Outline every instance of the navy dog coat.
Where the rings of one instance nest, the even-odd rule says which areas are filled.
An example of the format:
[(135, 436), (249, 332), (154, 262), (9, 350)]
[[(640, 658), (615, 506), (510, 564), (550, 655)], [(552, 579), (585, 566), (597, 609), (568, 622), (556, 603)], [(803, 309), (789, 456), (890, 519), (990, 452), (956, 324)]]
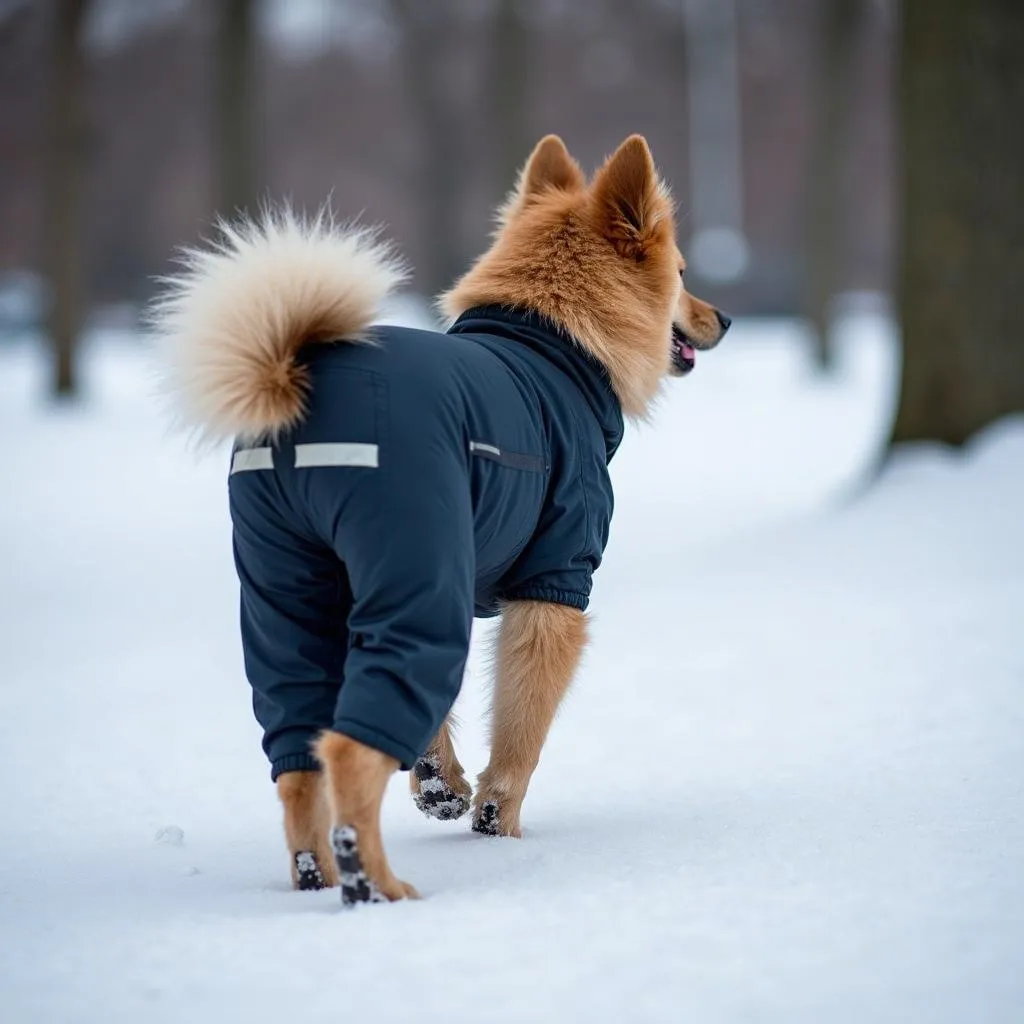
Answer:
[(613, 502), (607, 465), (622, 438), (623, 416), (604, 369), (565, 333), (534, 314), (487, 306), (464, 313), (446, 335), (391, 326), (372, 328), (367, 344), (311, 343), (299, 352), (310, 382), (307, 413), (300, 426), (271, 445), (235, 448), (229, 481), (235, 560), (241, 584), (241, 623), (245, 665), (274, 778), (286, 771), (317, 768), (309, 743), (328, 727), (396, 757), (407, 770), (434, 738), (460, 689), (473, 618), (495, 615), (502, 602), (536, 599), (584, 609), (607, 541)]

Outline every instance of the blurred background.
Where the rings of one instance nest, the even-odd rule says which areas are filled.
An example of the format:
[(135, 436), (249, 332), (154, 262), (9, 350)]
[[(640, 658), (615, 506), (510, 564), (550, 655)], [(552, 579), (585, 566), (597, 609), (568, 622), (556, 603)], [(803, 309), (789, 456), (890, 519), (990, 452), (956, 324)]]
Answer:
[[(493, 211), (537, 137), (557, 131), (590, 169), (628, 133), (644, 132), (678, 200), (691, 289), (737, 315), (795, 317), (815, 363), (823, 371), (834, 365), (833, 320), (850, 307), (900, 311), (910, 356), (895, 440), (934, 436), (959, 444), (989, 420), (1022, 405), (1023, 355), (996, 354), (986, 383), (973, 355), (1008, 344), (1022, 320), (1004, 312), (980, 322), (956, 293), (971, 287), (999, 302), (1020, 267), (1020, 145), (1009, 138), (1023, 103), (1016, 58), (1021, 16), (1012, 0), (909, 2), (888, 0), (344, 0), (4, 0), (0, 5), (0, 337), (35, 330), (53, 346), (52, 392), (75, 393), (75, 346), (92, 328), (133, 325), (176, 247), (209, 232), (212, 219), (284, 198), (311, 209), (330, 197), (338, 214), (383, 224), (415, 264), (414, 290), (423, 299), (455, 279), (482, 247)], [(969, 388), (947, 386), (967, 373), (980, 379)]]
[[(1022, 791), (1024, 536), (1024, 1), (1005, 0), (0, 0), (0, 746), (12, 784), (0, 790), (0, 999), (6, 1021), (135, 1020), (337, 1020), (339, 1003), (374, 1020), (548, 1020), (1021, 1021), (1024, 902)], [(666, 389), (650, 425), (630, 429), (611, 467), (617, 500), (611, 540), (595, 584), (592, 647), (529, 791), (523, 842), (482, 846), (419, 815), (397, 782), (384, 805), (393, 861), (430, 899), (363, 922), (340, 958), (334, 893), (289, 893), (273, 787), (268, 783), (239, 645), (225, 449), (200, 460), (167, 426), (141, 315), (178, 247), (212, 235), (214, 219), (282, 199), (383, 225), (416, 270), (388, 319), (436, 327), (430, 301), (486, 246), (493, 211), (539, 136), (556, 131), (588, 171), (632, 132), (644, 132), (677, 200), (688, 287), (735, 316), (727, 340)], [(487, 763), (488, 628), (479, 623), (460, 700), (460, 757), (472, 776)]]
[[(308, 209), (330, 196), (338, 213), (384, 224), (414, 262), (416, 291), (432, 296), (462, 271), (483, 246), (492, 213), (535, 141), (546, 132), (560, 132), (583, 165), (591, 169), (630, 132), (644, 133), (678, 201), (692, 288), (735, 314), (804, 315), (827, 364), (827, 327), (834, 300), (849, 293), (885, 299), (893, 281), (893, 73), (896, 10), (890, 0), (637, 0), (149, 0), (6, 1), (0, 6), (1, 132), (0, 201), (3, 330), (44, 324), (52, 300), (51, 331), (64, 345), (94, 324), (131, 324), (176, 246), (209, 231), (212, 218), (285, 196)], [(64, 368), (55, 386), (74, 389), (73, 369)]]

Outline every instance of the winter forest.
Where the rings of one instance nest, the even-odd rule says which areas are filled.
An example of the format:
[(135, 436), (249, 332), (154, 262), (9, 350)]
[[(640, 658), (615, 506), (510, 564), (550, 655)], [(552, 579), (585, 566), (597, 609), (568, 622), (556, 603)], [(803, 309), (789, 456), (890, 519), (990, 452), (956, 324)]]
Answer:
[[(1024, 1019), (1019, 960), (1024, 934), (1024, 303), (1015, 289), (1024, 277), (1024, 5), (1008, 0), (0, 0), (0, 419), (8, 438), (0, 487), (0, 740), (12, 775), (0, 804), (0, 1021), (27, 1022), (365, 1020), (742, 1022), (1016, 1022)], [(413, 269), (382, 321), (444, 332), (435, 301), (490, 244), (500, 206), (538, 139), (557, 132), (588, 176), (631, 133), (642, 133), (673, 196), (687, 289), (732, 317), (730, 332), (684, 379), (667, 381), (647, 422), (631, 424), (610, 468), (616, 509), (589, 611), (591, 641), (529, 785), (520, 839), (491, 838), (418, 814), (404, 773), (392, 778), (381, 813), (391, 861), (425, 898), (341, 912), (336, 890), (292, 891), (276, 793), (268, 778), (239, 639), (239, 598), (227, 497), (230, 446), (200, 452), (171, 422), (147, 313), (181, 247), (217, 236), (217, 225), (277, 204), (379, 227)], [(487, 765), (495, 623), (478, 619), (457, 704), (459, 757), (471, 780)]]

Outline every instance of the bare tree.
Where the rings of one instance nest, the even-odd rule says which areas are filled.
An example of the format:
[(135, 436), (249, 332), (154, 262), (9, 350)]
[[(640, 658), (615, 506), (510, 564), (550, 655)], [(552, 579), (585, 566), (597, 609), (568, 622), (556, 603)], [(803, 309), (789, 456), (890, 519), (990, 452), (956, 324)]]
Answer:
[(843, 173), (848, 161), (854, 90), (855, 53), (864, 0), (828, 0), (816, 9), (820, 20), (820, 45), (816, 79), (811, 99), (813, 118), (807, 165), (807, 199), (804, 215), (803, 299), (805, 315), (812, 329), (816, 361), (823, 371), (831, 367), (834, 357), (830, 336), (831, 306), (842, 285), (844, 245), (844, 215), (848, 211), (843, 194)]
[(48, 328), (54, 357), (50, 391), (57, 397), (71, 397), (76, 391), (75, 353), (82, 325), (85, 286), (83, 248), (83, 201), (85, 146), (84, 86), (86, 74), (82, 36), (89, 5), (88, 0), (55, 0), (52, 7), (51, 66), (52, 70), (47, 119), (48, 138), (45, 191), (45, 262), (52, 291)]
[(490, 91), (496, 150), (496, 196), (501, 197), (512, 187), (518, 169), (526, 160), (530, 144), (527, 127), (527, 90), (530, 56), (528, 52), (530, 31), (524, 15), (525, 0), (496, 0), (493, 18), (490, 70), (491, 82)]
[(408, 94), (420, 136), (417, 144), (421, 162), (418, 175), (421, 232), (425, 243), (422, 248), (430, 257), (417, 271), (421, 288), (432, 296), (451, 283), (465, 268), (461, 231), (461, 200), (466, 176), (462, 167), (462, 119), (446, 74), (444, 43), (452, 31), (453, 23), (462, 16), (456, 0), (391, 0), (391, 8), (398, 33), (399, 54), (408, 85)]
[(254, 130), (254, 0), (219, 0), (215, 66), (216, 84), (215, 123), (215, 142), (217, 186), (216, 207), (221, 215), (229, 217), (240, 211), (253, 210), (256, 203)]
[(903, 138), (902, 195), (902, 248), (898, 288), (904, 348), (903, 378), (892, 442), (932, 439), (959, 445), (998, 417), (1024, 409), (1024, 304), (1019, 293), (1024, 274), (1024, 208), (1020, 190), (1024, 175), (1024, 134), (1019, 130), (1024, 103), (1024, 5), (1014, 0), (904, 0), (900, 102)]

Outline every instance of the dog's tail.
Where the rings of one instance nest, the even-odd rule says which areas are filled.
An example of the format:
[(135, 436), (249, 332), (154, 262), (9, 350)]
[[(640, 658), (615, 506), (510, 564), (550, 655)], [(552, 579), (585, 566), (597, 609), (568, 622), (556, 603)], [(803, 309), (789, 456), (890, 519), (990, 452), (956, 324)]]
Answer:
[(305, 408), (309, 380), (295, 356), (308, 342), (331, 340), (361, 341), (369, 325), (380, 316), (384, 300), (406, 275), (401, 264), (373, 230), (337, 226), (326, 209), (307, 221), (287, 209), (265, 212), (259, 220), (217, 225), (222, 237), (215, 243), (182, 251), (180, 273), (163, 279), (164, 291), (151, 308), (149, 319), (162, 349), (165, 388), (177, 407), (177, 415), (205, 441), (271, 439), (300, 422)]

